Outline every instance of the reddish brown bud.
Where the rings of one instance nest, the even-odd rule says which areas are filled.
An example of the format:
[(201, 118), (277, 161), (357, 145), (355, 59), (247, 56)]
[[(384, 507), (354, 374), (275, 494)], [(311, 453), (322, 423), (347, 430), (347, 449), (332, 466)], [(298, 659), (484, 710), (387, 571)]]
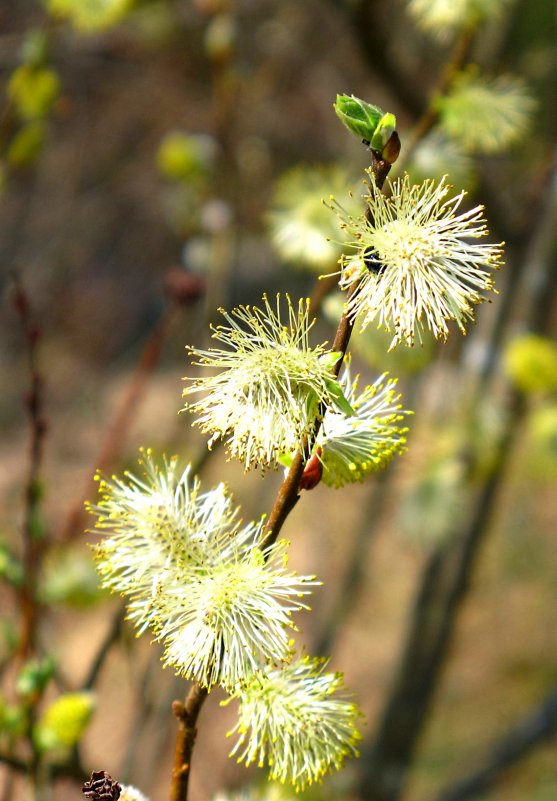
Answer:
[(178, 700), (174, 700), (171, 705), (172, 713), (178, 718), (182, 718), (185, 711), (184, 706), (182, 702)]
[(316, 487), (321, 480), (323, 471), (323, 465), (319, 458), (321, 454), (321, 448), (318, 447), (315, 452), (310, 458), (306, 464), (300, 482), (299, 488), (301, 489), (310, 490)]
[(392, 165), (398, 158), (401, 148), (401, 143), (397, 132), (395, 129), (383, 148), (381, 155), (383, 160)]
[(186, 304), (196, 300), (204, 295), (206, 287), (206, 280), (203, 276), (188, 272), (178, 267), (168, 269), (164, 277), (164, 288), (169, 299), (178, 304)]

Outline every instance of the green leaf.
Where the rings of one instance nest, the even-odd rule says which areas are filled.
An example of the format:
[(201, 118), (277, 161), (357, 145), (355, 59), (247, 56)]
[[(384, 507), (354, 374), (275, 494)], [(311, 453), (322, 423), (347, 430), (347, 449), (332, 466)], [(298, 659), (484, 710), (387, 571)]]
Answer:
[(320, 400), (317, 394), (313, 391), (309, 391), (306, 397), (305, 404), (306, 409), (305, 410), (307, 418), (310, 419), (319, 415), (319, 410)]
[(326, 385), (333, 402), (338, 409), (347, 416), (350, 417), (357, 415), (344, 394), (340, 385), (337, 380), (331, 379), (326, 380)]
[(371, 143), (371, 147), (381, 153), (386, 144), (396, 129), (396, 118), (394, 114), (390, 113), (385, 113), (381, 118), (378, 123), (374, 133), (370, 141)]
[(0, 578), (6, 581), (14, 587), (21, 587), (23, 583), (24, 575), (23, 565), (9, 549), (5, 543), (0, 542)]
[(384, 115), (383, 111), (378, 107), (370, 104), (354, 96), (342, 95), (337, 95), (336, 103), (334, 105), (335, 112), (341, 121), (351, 132), (365, 140), (371, 142), (375, 133), (378, 123)]
[(319, 362), (328, 368), (332, 370), (336, 365), (339, 360), (342, 356), (342, 351), (330, 351), (323, 354), (319, 357)]
[(292, 464), (293, 460), (293, 454), (289, 453), (283, 453), (278, 456), (278, 461), (282, 466), (286, 468), (290, 468)]
[(51, 657), (46, 657), (40, 660), (32, 660), (26, 663), (20, 671), (16, 681), (16, 688), (18, 695), (25, 699), (31, 699), (35, 697), (39, 697), (43, 693), (54, 674), (56, 666), (54, 659)]

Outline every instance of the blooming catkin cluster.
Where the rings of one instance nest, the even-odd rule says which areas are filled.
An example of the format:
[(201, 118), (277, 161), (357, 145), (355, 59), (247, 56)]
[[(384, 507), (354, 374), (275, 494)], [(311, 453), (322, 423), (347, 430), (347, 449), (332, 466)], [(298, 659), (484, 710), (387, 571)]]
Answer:
[(287, 543), (283, 540), (264, 548), (261, 522), (243, 526), (223, 484), (203, 493), (198, 480), (190, 478), (189, 469), (181, 470), (175, 457), (156, 462), (150, 450), (141, 456), (142, 475), (101, 480), (99, 502), (88, 506), (97, 519), (95, 529), (106, 534), (96, 548), (97, 563), (104, 585), (125, 595), (129, 602), (129, 615), (141, 631), (149, 626), (165, 647), (164, 661), (178, 673), (210, 689), (218, 683), (241, 701), (237, 749), (244, 747), (238, 761), (269, 763), (272, 776), (301, 788), (341, 765), (345, 757), (355, 754), (357, 708), (345, 698), (340, 674), (325, 674), (323, 662), (304, 660), (294, 662), (289, 634), (294, 627), (290, 614), (306, 607), (302, 600), (316, 582), (309, 576), (298, 576), (287, 570)]
[(452, 140), (460, 144), (464, 151), (471, 153), (497, 154), (505, 150), (525, 136), (531, 121), (535, 103), (521, 80), (509, 75), (501, 75), (490, 79), (478, 76), (475, 70), (467, 70), (455, 76), (447, 93), (436, 100), (435, 104), (439, 117), (440, 128)]
[(173, 666), (177, 672), (209, 688), (216, 684), (229, 687), (243, 680), (262, 664), (278, 664), (291, 657), (290, 632), (294, 627), (290, 614), (305, 606), (301, 599), (310, 592), (314, 577), (298, 576), (287, 570), (287, 544), (282, 540), (262, 552), (262, 522), (241, 526), (231, 499), (222, 485), (202, 494), (198, 480), (190, 480), (188, 469), (181, 471), (175, 458), (157, 464), (148, 450), (141, 459), (144, 474), (142, 479), (128, 473), (125, 478), (101, 481), (101, 500), (88, 508), (97, 516), (96, 529), (107, 533), (96, 548), (97, 565), (104, 585), (128, 597), (129, 616), (142, 632), (148, 625), (165, 645), (165, 663)]
[(448, 322), (455, 321), (462, 333), (466, 333), (466, 324), (474, 319), (474, 307), (485, 299), (482, 293), (494, 289), (492, 271), (501, 265), (502, 246), (476, 242), (488, 233), (480, 206), (458, 213), (465, 192), (450, 197), (450, 188), (443, 179), (438, 183), (427, 180), (420, 185), (411, 185), (407, 175), (391, 185), (392, 195), (388, 197), (377, 191), (372, 191), (367, 198), (368, 213), (357, 218), (347, 215), (341, 206), (333, 200), (333, 207), (340, 215), (354, 252), (341, 258), (340, 287), (351, 290), (345, 312), (352, 321), (359, 320), (362, 330), (372, 323), (394, 333), (391, 349), (400, 343), (412, 345), (426, 327), (438, 338), (446, 340), (449, 333)]
[[(345, 692), (341, 674), (326, 672), (326, 659), (295, 658), (290, 636), (295, 627), (292, 614), (307, 607), (304, 601), (316, 580), (287, 570), (287, 542), (273, 542), (262, 521), (243, 524), (224, 484), (202, 493), (200, 483), (173, 458), (156, 462), (149, 450), (140, 459), (142, 474), (100, 480), (100, 501), (88, 507), (96, 517), (95, 529), (105, 535), (96, 547), (97, 564), (104, 586), (127, 597), (129, 617), (141, 632), (149, 627), (164, 647), (164, 663), (208, 690), (219, 684), (239, 703), (239, 721), (229, 734), (238, 736), (231, 753), (244, 764), (268, 765), (271, 779), (291, 783), (298, 791), (340, 767), (346, 758), (357, 755), (359, 711)], [(334, 488), (362, 480), (405, 450), (405, 415), (394, 381), (385, 374), (359, 392), (357, 379), (350, 378), (350, 357), (340, 364), (347, 342), (339, 335), (338, 351), (310, 343), (309, 299), (271, 303), (265, 295), (262, 307), (244, 306), (221, 312), (226, 323), (212, 328), (213, 338), (223, 347), (190, 351), (202, 373), (189, 379), (182, 395), (199, 397), (184, 406), (211, 444), (222, 439), (230, 456), (239, 459), (245, 468), (288, 466), (299, 452), (307, 462), (296, 491), (323, 483)], [(464, 332), (485, 292), (494, 289), (491, 270), (500, 266), (501, 246), (476, 242), (487, 234), (481, 207), (461, 212), (464, 191), (452, 197), (444, 179), (411, 186), (408, 176), (392, 184), (389, 197), (379, 191), (370, 170), (370, 191), (363, 214), (350, 213), (333, 200), (350, 253), (341, 257), (339, 287), (349, 291), (342, 321), (394, 331), (391, 348), (400, 343), (412, 345), (428, 327), (436, 338), (447, 339), (451, 320)], [(352, 96), (338, 95), (335, 111), (349, 130), (362, 138), (384, 165), (394, 164), (400, 149), (395, 116)], [(317, 264), (326, 261), (335, 249), (320, 234), (322, 218), (314, 190), (299, 206), (298, 224), (290, 228), (281, 213), (275, 219), (275, 237), (284, 254)], [(102, 790), (109, 777), (100, 774), (92, 779)], [(130, 799), (139, 800), (139, 792), (130, 787)]]
[(383, 384), (381, 379), (358, 395), (347, 370), (338, 382), (330, 371), (339, 358), (339, 354), (327, 352), (324, 345), (311, 349), (308, 342), (308, 333), (312, 324), (308, 319), (308, 300), (300, 301), (297, 314), (287, 298), (289, 325), (282, 325), (278, 303), (276, 312), (265, 299), (265, 309), (241, 307), (224, 316), (232, 325), (216, 329), (215, 336), (230, 345), (227, 351), (193, 351), (202, 367), (221, 368), (217, 375), (201, 376), (183, 391), (185, 395), (204, 390), (204, 398), (185, 407), (197, 416), (195, 423), (214, 438), (225, 436), (228, 452), (241, 459), (246, 469), (253, 465), (276, 466), (278, 462), (287, 466), (305, 438), (310, 439), (320, 424), (315, 443), (324, 467), (323, 477), (326, 484), (337, 487), (362, 479), (366, 475), (386, 465), (393, 455), (403, 451), (406, 431), (398, 425), (402, 417), (395, 402), (394, 381)]
[(194, 349), (190, 351), (201, 367), (220, 370), (216, 375), (204, 375), (196, 379), (185, 379), (192, 382), (184, 390), (184, 396), (202, 392), (203, 398), (184, 407), (196, 416), (195, 423), (203, 432), (211, 434), (210, 444), (223, 437), (228, 452), (243, 462), (245, 470), (254, 465), (275, 466), (280, 454), (297, 449), (303, 437), (311, 436), (315, 427), (321, 403), (336, 404), (338, 386), (331, 376), (331, 360), (325, 344), (310, 348), (308, 335), (313, 323), (309, 319), (309, 300), (300, 300), (296, 310), (287, 296), (287, 323), (282, 321), (279, 297), (274, 309), (264, 296), (264, 308), (240, 306), (230, 313), (220, 310), (229, 325), (213, 328), (213, 337), (227, 346), (227, 350), (215, 349), (204, 351)]
[(239, 721), (229, 735), (238, 734), (238, 739), (231, 753), (240, 762), (270, 766), (270, 778), (283, 782), (289, 781), (299, 790), (319, 779), (327, 772), (341, 768), (345, 758), (358, 755), (357, 744), (361, 736), (356, 726), (360, 714), (356, 706), (345, 695), (341, 673), (325, 673), (326, 660), (305, 657), (279, 670), (260, 671), (235, 693), (240, 702)]
[(367, 386), (358, 394), (358, 375), (352, 381), (348, 364), (340, 381), (344, 394), (354, 411), (354, 415), (346, 415), (336, 409), (328, 409), (324, 417), (323, 425), (316, 439), (316, 445), (323, 468), (322, 481), (328, 486), (341, 487), (347, 484), (364, 481), (367, 476), (384, 468), (395, 455), (406, 451), (406, 434), (408, 429), (399, 425), (408, 411), (403, 411), (399, 402), (401, 396), (396, 393), (396, 380), (387, 380), (386, 375), (382, 375), (371, 385)]
[[(330, 214), (322, 199), (336, 192), (345, 192), (351, 181), (346, 171), (337, 165), (326, 166), (299, 166), (288, 171), (277, 182), (274, 193), (272, 207), (267, 219), (272, 244), (283, 260), (291, 263), (294, 268), (301, 269), (307, 268), (319, 272), (326, 270), (339, 258), (341, 251), (339, 240), (342, 233), (335, 217)], [(360, 202), (354, 198), (354, 214), (358, 211)]]
[(504, 7), (508, 4), (508, 0), (409, 0), (408, 5), (409, 12), (423, 29), (443, 39), (455, 34), (456, 32), (472, 28), (498, 18), (502, 14)]

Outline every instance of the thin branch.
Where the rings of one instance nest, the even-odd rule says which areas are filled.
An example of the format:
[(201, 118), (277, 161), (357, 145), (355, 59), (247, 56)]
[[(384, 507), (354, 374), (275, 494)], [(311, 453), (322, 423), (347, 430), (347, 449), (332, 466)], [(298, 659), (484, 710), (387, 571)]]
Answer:
[(350, 560), (346, 569), (342, 583), (335, 595), (334, 604), (321, 631), (317, 637), (313, 650), (316, 654), (323, 655), (330, 653), (337, 635), (360, 596), (366, 573), (367, 562), (365, 557), (370, 543), (382, 517), (388, 495), (388, 488), (394, 474), (393, 470), (384, 470), (376, 476), (374, 484), (360, 515), (360, 521), (351, 548)]
[[(147, 390), (148, 382), (159, 360), (173, 318), (174, 308), (169, 306), (165, 311), (148, 338), (124, 396), (119, 405), (112, 421), (108, 427), (95, 461), (95, 469), (105, 472), (113, 465), (121, 451), (128, 432), (137, 415), (138, 410)], [(84, 503), (95, 492), (94, 471), (92, 469), (80, 496), (70, 509), (62, 529), (61, 538), (63, 542), (70, 542), (83, 530), (85, 516)]]
[(0, 763), (4, 764), (13, 770), (20, 773), (27, 774), (29, 767), (28, 763), (24, 760), (20, 759), (9, 754), (5, 754), (0, 751)]
[[(126, 745), (126, 752), (121, 762), (120, 776), (123, 782), (128, 784), (134, 776), (134, 783), (142, 785), (141, 777), (137, 774), (139, 769), (145, 778), (152, 776), (163, 755), (161, 751), (160, 740), (167, 737), (167, 727), (168, 711), (176, 695), (178, 686), (182, 689), (183, 679), (173, 674), (169, 674), (171, 690), (163, 693), (160, 676), (160, 654), (158, 649), (150, 649), (146, 663), (136, 685), (141, 688), (140, 697), (134, 705), (130, 733)], [(141, 740), (146, 730), (150, 732), (149, 754), (144, 754), (140, 746)]]
[(495, 502), (509, 466), (509, 457), (524, 409), (518, 395), (514, 394), (512, 408), (504, 437), (501, 442), (495, 468), (486, 480), (478, 498), (470, 521), (460, 535), (452, 534), (447, 544), (435, 550), (426, 564), (408, 629), (408, 633), (394, 685), (382, 716), (375, 742), (364, 751), (364, 769), (360, 785), (361, 798), (367, 801), (397, 801), (402, 795), (409, 766), (439, 681), (440, 674), (453, 640), (458, 612), (467, 594), (471, 575), (494, 512)]
[(311, 295), (309, 307), (310, 311), (310, 315), (317, 317), (319, 315), (323, 302), (328, 294), (338, 287), (338, 279), (336, 274), (325, 276), (316, 281)]
[(43, 414), (43, 379), (38, 368), (38, 345), (40, 338), (40, 331), (33, 321), (28, 297), (16, 273), (13, 277), (13, 301), (14, 307), (19, 316), (25, 340), (27, 355), (30, 385), (26, 398), (26, 405), (29, 417), (30, 431), (29, 465), (24, 494), (24, 512), (22, 530), (22, 555), (24, 575), (20, 593), (20, 600), (22, 616), (22, 629), (18, 652), (22, 658), (26, 658), (35, 650), (37, 633), (38, 607), (36, 592), (41, 553), (44, 546), (44, 532), (40, 514), (41, 492), (40, 472), (42, 463), (43, 445), (46, 432), (46, 424)]
[(82, 690), (89, 690), (93, 688), (96, 682), (102, 668), (113, 646), (118, 640), (121, 634), (125, 610), (124, 605), (120, 604), (113, 614), (112, 620), (104, 638), (101, 642), (97, 651), (94, 656), (85, 680), (82, 686)]
[(203, 704), (208, 694), (208, 690), (193, 682), (184, 705), (178, 701), (173, 701), (172, 709), (178, 720), (178, 729), (175, 747), (172, 774), (172, 782), (170, 792), (170, 801), (184, 801), (187, 797), (192, 755), (197, 733), (197, 720)]
[(391, 57), (387, 45), (390, 39), (388, 31), (388, 21), (389, 11), (392, 6), (392, 0), (380, 3), (375, 0), (356, 0), (356, 2), (347, 2), (343, 3), (353, 30), (354, 36), (371, 71), (384, 85), (402, 106), (414, 116), (419, 116), (423, 107), (423, 102), (414, 82), (410, 82), (397, 61)]
[(529, 712), (512, 728), (495, 743), (490, 752), (483, 760), (479, 760), (480, 766), (477, 770), (453, 783), (439, 794), (437, 801), (469, 801), (478, 797), (487, 791), (500, 779), (504, 776), (506, 770), (518, 761), (528, 756), (530, 752), (557, 733), (557, 689), (553, 689), (538, 706)]
[[(465, 528), (455, 532), (447, 544), (435, 550), (426, 564), (394, 685), (382, 716), (375, 742), (365, 749), (363, 762), (365, 769), (360, 788), (361, 797), (367, 801), (398, 801), (404, 789), (407, 774), (455, 632), (457, 615), (465, 599), (480, 546), (487, 533), (498, 494), (509, 466), (510, 457), (524, 413), (524, 399), (512, 390), (509, 394), (507, 418), (494, 466), (478, 494), (470, 521)], [(549, 325), (551, 305), (547, 296), (549, 291), (555, 291), (554, 266), (557, 255), (557, 168), (548, 190), (522, 272), (526, 285), (521, 296), (525, 306), (523, 317), (533, 331), (544, 333)], [(487, 388), (483, 382), (477, 392), (486, 392)]]
[[(308, 457), (311, 452), (321, 425), (322, 417), (324, 410), (315, 424), (312, 437), (304, 437), (287, 475), (279, 490), (265, 529), (266, 535), (262, 546), (264, 550), (275, 542), (288, 516), (299, 500), (300, 482)], [(338, 377), (353, 329), (353, 322), (343, 313), (340, 320), (331, 350), (341, 354), (333, 371), (334, 377)], [(377, 152), (370, 149), (372, 161), (371, 168), (374, 178), (374, 183), (377, 190), (381, 190), (391, 168), (390, 164), (382, 160)], [(352, 291), (356, 288), (354, 284)]]
[(469, 28), (463, 30), (455, 41), (452, 52), (445, 64), (437, 84), (430, 92), (427, 107), (414, 126), (409, 141), (405, 147), (400, 166), (409, 161), (418, 145), (433, 128), (438, 119), (438, 113), (435, 103), (435, 99), (446, 94), (455, 76), (467, 61), (476, 33), (475, 29)]

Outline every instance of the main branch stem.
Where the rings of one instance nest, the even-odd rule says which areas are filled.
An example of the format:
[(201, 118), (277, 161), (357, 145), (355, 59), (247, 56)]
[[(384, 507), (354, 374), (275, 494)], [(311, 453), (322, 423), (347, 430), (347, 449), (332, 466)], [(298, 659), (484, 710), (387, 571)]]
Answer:
[(197, 720), (203, 704), (208, 694), (208, 690), (197, 683), (193, 683), (184, 704), (178, 701), (173, 702), (172, 708), (178, 720), (178, 730), (175, 747), (172, 774), (172, 780), (170, 792), (170, 801), (184, 801), (187, 797), (192, 755), (197, 733)]
[[(265, 529), (266, 534), (262, 547), (265, 549), (274, 543), (278, 537), (284, 523), (300, 497), (299, 491), (300, 483), (307, 459), (307, 455), (311, 452), (321, 425), (321, 420), (317, 420), (314, 427), (312, 437), (305, 436), (302, 441), (285, 479), (279, 490)], [(331, 350), (343, 355), (338, 360), (333, 371), (334, 377), (338, 377), (353, 329), (353, 322), (343, 313), (339, 322)], [(371, 150), (372, 160), (371, 167), (374, 183), (374, 189), (381, 190), (392, 165), (381, 159), (376, 151)]]
[[(179, 722), (175, 747), (170, 796), (170, 801), (186, 801), (187, 797), (192, 754), (197, 733), (196, 723), (203, 704), (208, 694), (207, 690), (195, 682), (191, 687), (184, 706), (178, 700), (173, 703), (173, 710)], [(276, 541), (284, 523), (299, 499), (300, 482), (307, 459), (307, 454), (311, 453), (320, 425), (322, 417), (316, 421), (312, 437), (304, 436), (287, 475), (279, 490), (265, 529), (265, 537), (260, 547), (264, 550)], [(343, 313), (338, 326), (331, 350), (341, 354), (333, 370), (334, 378), (338, 377), (353, 329), (353, 322)], [(376, 151), (371, 150), (372, 159), (371, 170), (375, 189), (381, 190), (391, 165), (382, 160)]]

